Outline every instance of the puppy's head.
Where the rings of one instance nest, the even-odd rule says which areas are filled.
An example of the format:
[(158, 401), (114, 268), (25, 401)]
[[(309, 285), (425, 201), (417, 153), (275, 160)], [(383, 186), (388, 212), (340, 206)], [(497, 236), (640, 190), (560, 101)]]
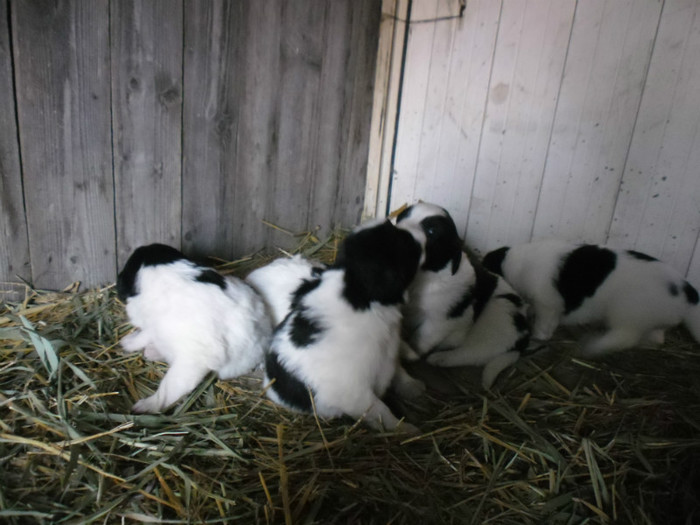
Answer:
[(347, 237), (341, 246), (334, 267), (344, 269), (345, 273), (345, 284), (343, 295), (356, 310), (369, 308), (371, 301), (386, 305), (400, 304), (406, 291), (417, 271), (421, 258), (421, 247), (409, 232), (396, 228), (388, 220), (377, 223), (373, 222), (368, 226), (362, 226)]
[(143, 266), (153, 266), (167, 264), (187, 258), (175, 248), (162, 244), (152, 244), (139, 247), (131, 254), (124, 267), (117, 277), (117, 291), (119, 299), (124, 302), (129, 298), (137, 294), (136, 285), (136, 276), (139, 270)]
[(457, 271), (461, 263), (463, 245), (453, 220), (450, 215), (445, 209), (433, 204), (420, 202), (404, 210), (397, 218), (397, 226), (410, 232), (419, 243), (424, 247), (425, 259), (421, 267), (422, 270), (436, 272), (440, 271), (450, 264), (453, 276)]

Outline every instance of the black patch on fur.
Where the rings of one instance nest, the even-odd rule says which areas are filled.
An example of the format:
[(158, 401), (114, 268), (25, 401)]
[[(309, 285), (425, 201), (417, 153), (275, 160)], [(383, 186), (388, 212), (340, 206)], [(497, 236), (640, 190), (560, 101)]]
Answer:
[(473, 294), (473, 286), (470, 286), (464, 293), (460, 299), (456, 304), (452, 306), (448, 312), (448, 318), (457, 318), (461, 317), (464, 313), (472, 304), (474, 299)]
[(579, 308), (585, 299), (592, 296), (616, 266), (617, 258), (616, 254), (611, 250), (594, 245), (582, 245), (563, 257), (559, 273), (554, 282), (555, 287), (564, 299), (566, 315)]
[(291, 308), (294, 309), (300, 307), (301, 302), (304, 297), (308, 294), (314, 290), (321, 284), (321, 280), (317, 278), (315, 279), (307, 279), (303, 280), (301, 285), (294, 291), (292, 295)]
[(433, 216), (423, 219), (420, 224), (426, 236), (425, 256), (425, 260), (421, 268), (426, 271), (439, 272), (451, 263), (451, 270), (453, 275), (458, 271), (462, 256), (462, 242), (459, 236), (452, 218), (448, 214), (445, 216)]
[(505, 294), (501, 294), (497, 296), (497, 298), (501, 298), (509, 301), (517, 307), (519, 308), (523, 306), (523, 302), (521, 298), (517, 295), (513, 293), (507, 293)]
[(490, 300), (497, 285), (498, 277), (484, 268), (479, 264), (475, 264), (474, 268), (476, 275), (476, 281), (472, 291), (474, 296), (474, 321), (478, 318), (483, 310), (487, 302)]
[(400, 213), (396, 218), (396, 220), (397, 224), (402, 221), (409, 218), (411, 216), (414, 206), (410, 206)]
[[(473, 266), (475, 273), (475, 282), (463, 294), (459, 301), (451, 307), (448, 313), (448, 318), (456, 318), (461, 317), (470, 306), (473, 306), (473, 320), (476, 320), (482, 312), (486, 304), (492, 296), (497, 285), (498, 277), (484, 269), (477, 261)], [(503, 297), (508, 299), (505, 295), (512, 295), (517, 299), (519, 299), (515, 294), (505, 294)]]
[(206, 269), (201, 271), (199, 275), (196, 277), (196, 281), (208, 284), (212, 284), (218, 286), (222, 290), (226, 290), (226, 282), (225, 278), (213, 269)]
[(631, 250), (627, 250), (627, 253), (631, 256), (639, 260), (643, 261), (652, 262), (657, 261), (659, 260), (655, 258), (646, 254), (637, 251)]
[(693, 305), (697, 305), (699, 301), (699, 295), (696, 289), (686, 281), (683, 286), (683, 290), (686, 297), (688, 303)]
[(485, 255), (482, 261), (483, 266), (489, 271), (498, 275), (503, 276), (503, 272), (502, 265), (505, 258), (510, 247), (505, 246), (490, 252)]
[(275, 382), (270, 386), (284, 402), (294, 408), (302, 411), (311, 412), (312, 408), (311, 400), (309, 396), (309, 392), (305, 384), (291, 373), (279, 362), (277, 354), (273, 352), (267, 352), (265, 358), (265, 364), (266, 374), (269, 379)]
[(395, 227), (388, 220), (382, 224), (361, 230), (348, 236), (341, 246), (333, 268), (344, 269), (344, 285), (343, 295), (356, 311), (369, 308), (373, 301), (385, 305), (397, 305), (403, 303), (403, 295), (416, 273), (421, 253), (421, 247), (409, 232)]
[(512, 315), (513, 324), (520, 335), (516, 342), (510, 350), (523, 354), (527, 349), (529, 345), (531, 332), (530, 331), (530, 324), (526, 316), (519, 312), (514, 312)]
[(514, 312), (512, 316), (513, 323), (517, 331), (521, 333), (525, 333), (529, 334), (530, 330), (530, 325), (525, 315), (519, 312)]
[(675, 297), (679, 295), (679, 290), (678, 286), (674, 283), (669, 283), (668, 288), (670, 295)]
[(319, 336), (323, 331), (317, 320), (307, 315), (309, 309), (301, 307), (292, 314), (289, 330), (289, 336), (292, 343), (299, 348), (304, 348), (315, 342)]
[(160, 244), (152, 244), (137, 248), (130, 256), (121, 272), (118, 274), (116, 287), (119, 299), (123, 302), (129, 298), (138, 294), (135, 288), (137, 271), (143, 266), (154, 266), (171, 263), (181, 260), (188, 260), (181, 252), (176, 249), (166, 245)]

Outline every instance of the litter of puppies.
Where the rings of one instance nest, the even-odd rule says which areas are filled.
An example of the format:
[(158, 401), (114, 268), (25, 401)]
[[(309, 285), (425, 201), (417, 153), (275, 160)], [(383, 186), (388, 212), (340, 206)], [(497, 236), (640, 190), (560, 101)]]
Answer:
[[(630, 523), (680, 522), (697, 515), (700, 453), (700, 394), (697, 388), (700, 360), (696, 345), (680, 330), (670, 330), (661, 348), (615, 353), (595, 362), (576, 355), (579, 346), (564, 328), (555, 332), (547, 350), (522, 358), (527, 330), (521, 318), (526, 293), (498, 278), (480, 275), (476, 263), (460, 256), (454, 273), (451, 262), (433, 273), (417, 225), (398, 224), (420, 247), (417, 275), (443, 272), (450, 278), (470, 269), (453, 292), (461, 298), (460, 316), (473, 323), (467, 334), (485, 319), (501, 319), (506, 333), (489, 357), (473, 364), (488, 364), (497, 356), (509, 356), (493, 368), (501, 373), (485, 392), (463, 368), (428, 367), (431, 357), (452, 352), (458, 345), (420, 345), (415, 338), (402, 352), (422, 358), (405, 366), (429, 387), (414, 400), (387, 401), (389, 413), (421, 428), (419, 434), (384, 433), (364, 427), (356, 413), (343, 409), (351, 418), (327, 421), (317, 405), (307, 413), (287, 410), (262, 396), (264, 380), (245, 377), (224, 381), (210, 374), (166, 414), (130, 414), (133, 402), (157, 390), (166, 369), (118, 346), (131, 329), (112, 289), (50, 294), (32, 291), (23, 303), (5, 306), (0, 316), (4, 370), (0, 380), (1, 517), (8, 522), (79, 522), (164, 519), (173, 522), (209, 521), (344, 523), (398, 522), (547, 523), (619, 522)], [(335, 269), (339, 237), (317, 243), (309, 234), (297, 251), (323, 264), (304, 264), (295, 278), (312, 284), (279, 305), (273, 324), (287, 319), (287, 331), (278, 330), (277, 354), (305, 351), (334, 332), (318, 315), (334, 315), (325, 298), (358, 306), (361, 313), (371, 301), (363, 294), (346, 298), (338, 281), (320, 303), (312, 296), (344, 272), (343, 256)], [(239, 264), (220, 264), (219, 274), (243, 274), (270, 261), (247, 258)], [(322, 391), (302, 364), (292, 370), (302, 377), (307, 401)], [(212, 273), (210, 281), (193, 279), (208, 291), (223, 291)], [(432, 313), (422, 305), (410, 305), (412, 284), (408, 284), (406, 311)], [(401, 384), (406, 376), (397, 362), (391, 379)], [(680, 282), (677, 293), (692, 304), (692, 294)], [(390, 310), (396, 303), (396, 293), (384, 301)], [(375, 392), (380, 395), (387, 383), (385, 378)], [(298, 333), (291, 335), (295, 315)]]

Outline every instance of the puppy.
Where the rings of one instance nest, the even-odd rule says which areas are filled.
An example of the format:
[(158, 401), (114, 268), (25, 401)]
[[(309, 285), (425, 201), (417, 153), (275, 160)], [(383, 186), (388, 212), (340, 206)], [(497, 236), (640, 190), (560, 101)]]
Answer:
[(410, 232), (423, 247), (425, 259), (409, 291), (409, 302), (404, 308), (403, 333), (404, 343), (403, 356), (411, 360), (426, 355), (428, 363), (441, 366), (483, 365), (482, 385), (488, 389), (502, 370), (515, 363), (529, 342), (529, 326), (523, 301), (504, 280), (486, 270), (476, 261), (471, 261), (462, 249), (463, 245), (452, 219), (447, 211), (437, 205), (421, 202), (408, 208), (397, 217), (397, 226)]
[(318, 261), (312, 261), (299, 255), (289, 258), (279, 258), (266, 265), (255, 270), (246, 277), (245, 281), (253, 287), (265, 301), (269, 309), (273, 327), (277, 326), (289, 313), (295, 291), (305, 280), (309, 280), (320, 275), (326, 267)]
[[(411, 235), (384, 221), (364, 226), (349, 235), (342, 244), (335, 264), (303, 279), (292, 295), (288, 313), (276, 329), (269, 349), (265, 357), (265, 384), (268, 396), (274, 401), (291, 409), (308, 412), (314, 411), (322, 417), (330, 418), (346, 415), (356, 418), (364, 417), (366, 422), (376, 428), (396, 429), (400, 422), (380, 399), (392, 382), (402, 394), (415, 394), (420, 392), (422, 384), (409, 376), (397, 365), (400, 336), (401, 308), (406, 290), (415, 274), (421, 258), (421, 249)], [(403, 423), (400, 430), (416, 431), (411, 425)]]
[(508, 247), (502, 247), (487, 254), (484, 259), (485, 267), (501, 275), (530, 302), (534, 310), (534, 339), (548, 340), (560, 323), (566, 325), (595, 323), (605, 325), (605, 332), (590, 339), (583, 350), (588, 355), (598, 355), (609, 351), (630, 348), (642, 343), (663, 343), (665, 329), (683, 322), (696, 340), (700, 342), (700, 309), (698, 305), (698, 292), (676, 271), (669, 266), (645, 254), (630, 250), (618, 250), (595, 245), (575, 245), (559, 240), (551, 239)]
[(136, 330), (122, 339), (122, 347), (128, 352), (144, 349), (144, 357), (149, 360), (163, 360), (170, 366), (154, 395), (139, 401), (132, 407), (136, 413), (163, 411), (196, 387), (209, 371), (214, 371), (223, 379), (235, 377), (251, 371), (262, 362), (264, 350), (270, 339), (272, 330), (264, 302), (253, 289), (242, 281), (231, 277), (225, 278), (212, 269), (199, 266), (172, 247), (160, 244), (152, 244), (135, 250), (118, 276), (117, 289), (119, 297), (125, 304), (129, 320)]

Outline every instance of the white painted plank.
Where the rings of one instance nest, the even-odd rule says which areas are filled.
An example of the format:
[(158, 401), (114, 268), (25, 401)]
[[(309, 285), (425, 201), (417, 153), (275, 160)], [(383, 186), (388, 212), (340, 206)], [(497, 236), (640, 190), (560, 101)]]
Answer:
[[(465, 228), (475, 166), (501, 7), (501, 2), (475, 0), (468, 3), (462, 18), (439, 22), (431, 40), (426, 39), (420, 46), (417, 35), (409, 44), (409, 59), (414, 70), (407, 69), (396, 157), (396, 170), (392, 195), (393, 207), (420, 199), (440, 204), (450, 211), (462, 234)], [(412, 54), (425, 52), (429, 45), (431, 50), (430, 63), (421, 64)], [(444, 12), (447, 4), (436, 2), (436, 14)], [(428, 77), (419, 77), (417, 71), (422, 65)], [(458, 13), (458, 5), (449, 4), (452, 14)]]
[(404, 37), (406, 29), (406, 18), (408, 14), (408, 0), (382, 0), (382, 14), (380, 24), (370, 132), (370, 139), (367, 166), (367, 178), (362, 218), (367, 219), (377, 217), (385, 214), (388, 202), (391, 173), (391, 164), (397, 114), (404, 46)]
[(574, 1), (521, 1), (504, 2), (486, 112), (467, 228), (467, 242), (477, 250), (486, 250), (505, 244), (527, 240), (531, 233), (557, 100), (575, 6)]
[(568, 56), (533, 234), (535, 238), (555, 235), (576, 241), (602, 242), (606, 239), (625, 162), (660, 13), (661, 4), (655, 0), (592, 0), (578, 3)]
[(700, 227), (700, 89), (700, 5), (694, 0), (674, 0), (666, 3), (649, 72), (643, 100), (624, 175), (622, 190), (618, 200), (610, 235), (610, 243), (634, 248), (665, 260), (684, 273), (690, 269), (690, 275), (699, 275), (700, 258), (694, 256)]
[(462, 18), (442, 22), (433, 42), (433, 60), (442, 60), (441, 64), (432, 68), (427, 94), (426, 114), (423, 123), (419, 160), (414, 185), (414, 200), (420, 199), (441, 204), (450, 211), (462, 235), (466, 225), (480, 135), (488, 91), (488, 85), (501, 7), (499, 2), (480, 2), (469, 2)]
[[(395, 208), (406, 202), (414, 202), (414, 187), (419, 159), (420, 144), (430, 72), (432, 65), (432, 44), (437, 25), (433, 23), (410, 24), (399, 113), (399, 120), (391, 193), (391, 207)], [(439, 1), (423, 1), (413, 3), (411, 15), (411, 19), (424, 19), (436, 16)]]

